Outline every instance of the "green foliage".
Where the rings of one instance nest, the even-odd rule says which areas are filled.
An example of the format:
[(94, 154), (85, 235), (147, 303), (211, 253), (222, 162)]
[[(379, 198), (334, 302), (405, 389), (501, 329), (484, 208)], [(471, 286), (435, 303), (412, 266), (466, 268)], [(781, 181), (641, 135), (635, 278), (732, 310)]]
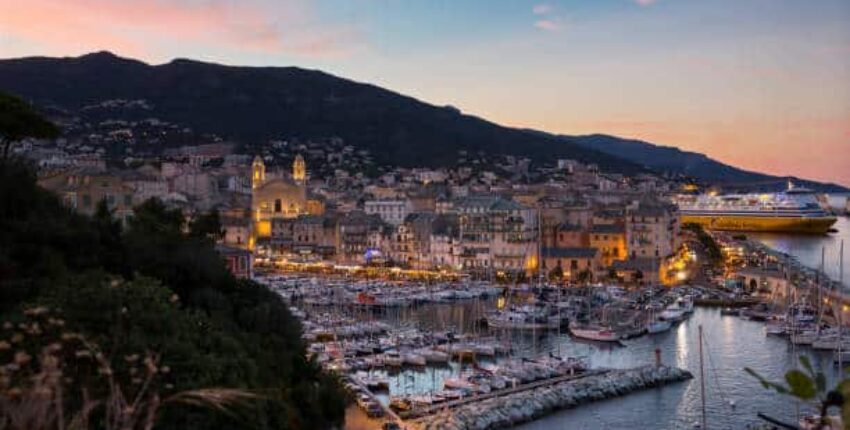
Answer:
[(191, 222), (189, 226), (190, 235), (193, 237), (202, 238), (208, 238), (214, 242), (223, 238), (225, 233), (222, 227), (219, 213), (216, 209), (207, 213), (197, 215)]
[[(232, 417), (198, 407), (163, 406), (157, 428), (174, 429), (317, 429), (341, 425), (344, 415), (344, 399), (338, 383), (306, 358), (299, 325), (278, 295), (261, 285), (247, 280), (237, 280), (226, 270), (212, 240), (219, 229), (217, 214), (202, 215), (187, 225), (181, 213), (153, 199), (140, 205), (126, 228), (112, 218), (107, 206), (101, 206), (92, 218), (77, 215), (61, 204), (55, 196), (36, 186), (31, 169), (17, 160), (0, 164), (0, 275), (4, 279), (0, 294), (0, 317), (13, 320), (27, 304), (37, 303), (60, 309), (70, 327), (97, 341), (106, 354), (121, 361), (122, 356), (148, 350), (161, 356), (162, 363), (172, 369), (170, 382), (174, 391), (221, 387), (247, 389), (263, 395), (244, 416)], [(128, 372), (130, 368), (118, 365), (115, 372)]]
[(591, 281), (593, 277), (592, 272), (588, 269), (586, 268), (577, 273), (577, 280), (581, 283), (585, 283)]
[(706, 233), (701, 225), (694, 223), (686, 223), (681, 226), (686, 230), (692, 231), (705, 250), (709, 259), (712, 264), (717, 265), (722, 261), (722, 253), (719, 246), (710, 234)]
[(3, 158), (6, 159), (8, 155), (10, 145), (14, 142), (26, 138), (53, 138), (57, 136), (59, 131), (55, 125), (44, 119), (37, 113), (25, 102), (13, 96), (0, 92), (0, 143), (3, 143)]
[(828, 389), (826, 385), (826, 378), (823, 373), (815, 370), (806, 356), (800, 356), (799, 360), (802, 370), (798, 369), (789, 370), (784, 376), (784, 384), (770, 381), (760, 375), (751, 368), (743, 369), (757, 379), (765, 389), (771, 389), (781, 394), (793, 397), (816, 406), (820, 412), (821, 420), (819, 429), (827, 424), (829, 410), (833, 407), (840, 407), (843, 422), (850, 423), (850, 402), (843, 401), (850, 393), (850, 380), (843, 380), (834, 389)]
[(562, 266), (558, 265), (550, 271), (548, 275), (549, 279), (552, 281), (560, 281), (563, 277), (563, 271)]

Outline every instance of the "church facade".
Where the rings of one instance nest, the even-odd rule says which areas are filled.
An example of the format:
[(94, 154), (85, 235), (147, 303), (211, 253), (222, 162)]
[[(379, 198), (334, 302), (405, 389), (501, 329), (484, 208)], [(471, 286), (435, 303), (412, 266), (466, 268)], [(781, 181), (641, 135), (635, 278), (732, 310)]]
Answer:
[(302, 156), (298, 155), (294, 163), (291, 177), (286, 177), (282, 175), (267, 176), (265, 165), (262, 159), (257, 155), (252, 164), (252, 215), (254, 226), (254, 238), (258, 240), (271, 237), (272, 224), (273, 220), (284, 218), (295, 218), (309, 213), (306, 186), (306, 165)]

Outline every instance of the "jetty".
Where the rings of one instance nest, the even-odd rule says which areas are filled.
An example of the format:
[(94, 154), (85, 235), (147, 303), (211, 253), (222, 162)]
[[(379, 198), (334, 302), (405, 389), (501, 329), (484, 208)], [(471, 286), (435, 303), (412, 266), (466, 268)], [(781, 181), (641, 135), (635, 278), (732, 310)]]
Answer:
[(429, 430), (433, 429), (458, 430), (486, 430), (512, 427), (520, 423), (534, 420), (555, 411), (569, 408), (595, 401), (617, 397), (633, 392), (691, 379), (693, 374), (685, 370), (673, 367), (651, 365), (633, 369), (621, 370), (608, 369), (589, 372), (581, 375), (561, 377), (522, 386), (458, 401), (428, 409), (432, 414), (422, 416), (412, 421), (417, 428)]

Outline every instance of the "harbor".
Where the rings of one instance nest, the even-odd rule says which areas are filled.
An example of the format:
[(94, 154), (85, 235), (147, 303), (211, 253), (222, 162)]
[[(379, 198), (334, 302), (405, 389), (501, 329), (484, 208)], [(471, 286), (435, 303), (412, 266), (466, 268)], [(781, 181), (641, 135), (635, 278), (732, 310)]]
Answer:
[[(608, 282), (552, 282), (541, 274), (512, 282), (487, 276), (445, 276), (446, 272), (336, 266), (318, 270), (295, 266), (279, 267), (260, 279), (288, 302), (293, 315), (300, 319), (309, 358), (340, 376), (352, 399), (348, 429), (395, 428), (455, 428), (459, 429), (548, 428), (564, 420), (581, 423), (577, 428), (597, 428), (598, 421), (613, 420), (602, 428), (626, 427), (606, 400), (622, 396), (617, 403), (646, 402), (648, 392), (665, 399), (664, 413), (645, 417), (642, 428), (748, 428), (765, 423), (758, 415), (767, 411), (772, 419), (795, 424), (815, 413), (805, 404), (796, 404), (792, 413), (777, 412), (766, 405), (783, 401), (743, 370), (749, 367), (769, 379), (782, 380), (785, 371), (799, 366), (799, 356), (806, 356), (834, 382), (843, 363), (850, 360), (850, 333), (843, 330), (850, 318), (850, 300), (841, 284), (842, 270), (829, 270), (826, 255), (827, 242), (842, 243), (831, 234), (808, 236), (806, 240), (822, 241), (823, 263), (812, 268), (811, 260), (771, 247), (763, 234), (724, 230), (704, 232), (691, 229), (683, 235), (682, 245), (658, 270), (657, 281), (621, 283), (611, 274)], [(840, 218), (837, 225), (845, 233), (846, 218)], [(676, 410), (665, 410), (670, 403), (681, 405)], [(840, 267), (840, 259), (829, 260)]]
[[(642, 359), (630, 363), (602, 360), (599, 356), (632, 351), (632, 344), (671, 334), (685, 324), (693, 311), (692, 302), (681, 301), (697, 290), (676, 289), (651, 295), (620, 292), (617, 288), (598, 287), (584, 292), (585, 296), (550, 296), (554, 304), (586, 302), (601, 307), (603, 312), (583, 312), (563, 305), (557, 309), (565, 315), (563, 323), (551, 327), (527, 326), (525, 318), (514, 327), (490, 326), (485, 322), (497, 312), (521, 315), (530, 307), (506, 305), (505, 300), (519, 301), (541, 296), (525, 290), (493, 298), (485, 295), (439, 302), (429, 301), (367, 309), (347, 305), (344, 299), (337, 306), (294, 299), (294, 313), (304, 319), (305, 341), (312, 342), (308, 348), (325, 367), (341, 374), (356, 400), (356, 406), (377, 425), (388, 420), (419, 428), (442, 428), (452, 421), (460, 428), (498, 428), (530, 421), (559, 410), (670, 383), (689, 380), (692, 373), (660, 350), (644, 350)], [(633, 320), (643, 322), (648, 315), (658, 314), (654, 323), (665, 322), (664, 329), (650, 335), (647, 325), (639, 332), (623, 324), (609, 327), (617, 334), (616, 342), (587, 339), (566, 321), (591, 316), (600, 325), (603, 315), (626, 311), (614, 309), (637, 300), (646, 301), (649, 312), (632, 310)], [(309, 290), (322, 288), (321, 282), (300, 281), (299, 293), (287, 297), (310, 297)], [(491, 419), (474, 424), (458, 424), (469, 417), (472, 410), (478, 410)], [(653, 369), (665, 376), (644, 377), (641, 369)], [(522, 400), (529, 397), (550, 399), (539, 404)], [(381, 330), (360, 329), (357, 336), (352, 335), (353, 327), (371, 327)], [(325, 324), (317, 331), (319, 321), (337, 320), (338, 324)], [(526, 409), (513, 410), (517, 401), (530, 406)], [(578, 381), (597, 381), (589, 385)], [(278, 286), (278, 290), (293, 290)]]

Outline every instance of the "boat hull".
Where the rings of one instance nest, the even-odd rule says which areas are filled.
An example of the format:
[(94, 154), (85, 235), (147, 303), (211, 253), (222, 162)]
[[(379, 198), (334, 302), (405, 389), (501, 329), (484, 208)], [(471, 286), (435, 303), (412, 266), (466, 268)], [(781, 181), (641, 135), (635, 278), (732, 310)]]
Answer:
[(784, 232), (791, 233), (824, 234), (828, 232), (837, 219), (831, 216), (823, 217), (799, 217), (731, 215), (724, 214), (710, 215), (698, 215), (681, 213), (681, 223), (695, 223), (711, 230), (759, 232)]
[(570, 327), (571, 334), (577, 338), (601, 342), (620, 342), (620, 336), (611, 330), (606, 329), (586, 328)]

